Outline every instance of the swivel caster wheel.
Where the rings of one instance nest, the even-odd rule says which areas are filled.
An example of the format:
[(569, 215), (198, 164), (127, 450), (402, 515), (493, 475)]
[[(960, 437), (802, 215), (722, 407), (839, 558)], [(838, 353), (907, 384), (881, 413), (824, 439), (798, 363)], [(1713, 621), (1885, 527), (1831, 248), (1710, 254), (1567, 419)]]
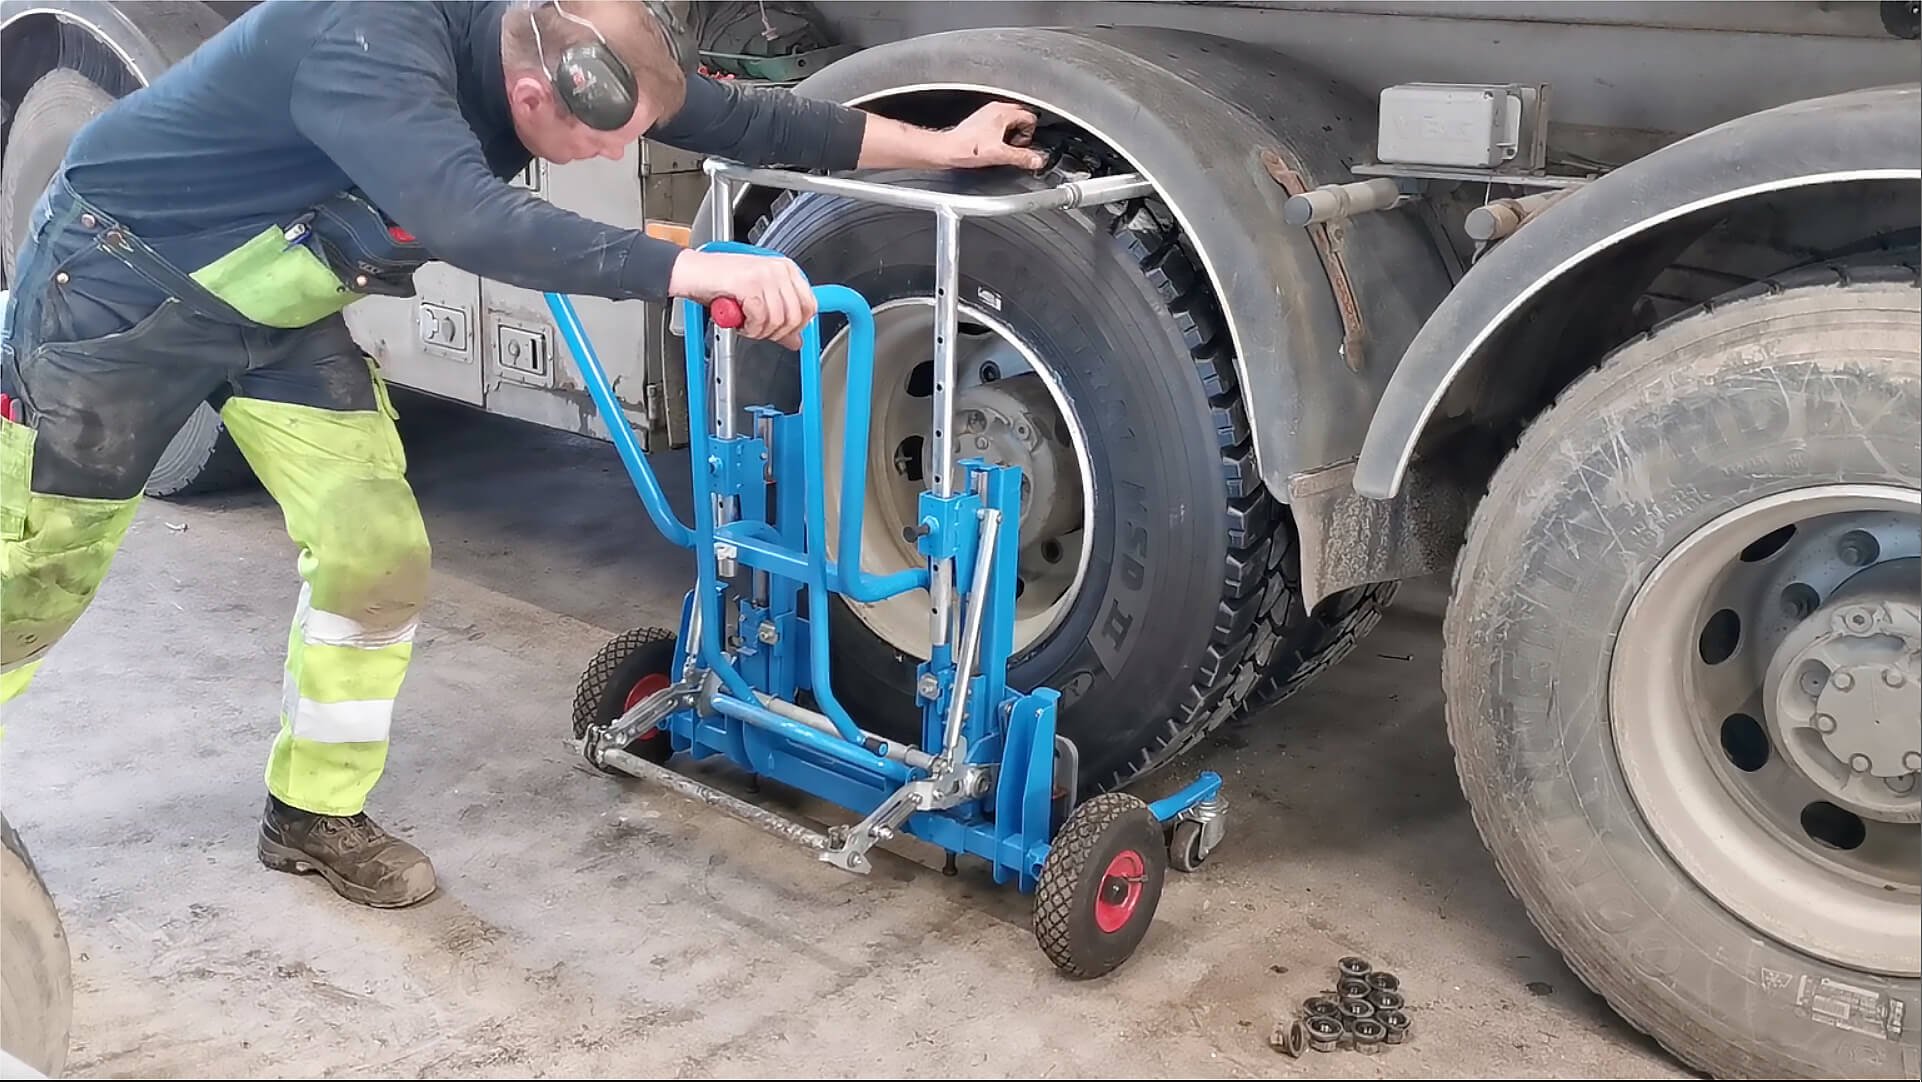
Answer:
[(1185, 873), (1196, 871), (1206, 860), (1212, 851), (1212, 847), (1203, 847), (1203, 825), (1195, 820), (1183, 819), (1174, 824), (1169, 832), (1168, 845), (1169, 864), (1173, 869)]
[(1057, 967), (1073, 978), (1089, 979), (1105, 975), (1123, 964), (1137, 948), (1153, 919), (1166, 875), (1167, 851), (1159, 822), (1143, 801), (1127, 794), (1108, 793), (1092, 797), (1074, 810), (1054, 840), (1037, 885), (1034, 907), (1034, 931), (1041, 949)]
[[(573, 709), (573, 732), (576, 739), (584, 739), (593, 731), (611, 724), (649, 696), (671, 686), (677, 639), (673, 633), (659, 628), (638, 628), (621, 634), (603, 646), (591, 662), (578, 683)], [(657, 729), (633, 741), (623, 750), (652, 763), (663, 764), (672, 756), (672, 747), (666, 733)], [(625, 777), (621, 772), (601, 766), (602, 772)]]

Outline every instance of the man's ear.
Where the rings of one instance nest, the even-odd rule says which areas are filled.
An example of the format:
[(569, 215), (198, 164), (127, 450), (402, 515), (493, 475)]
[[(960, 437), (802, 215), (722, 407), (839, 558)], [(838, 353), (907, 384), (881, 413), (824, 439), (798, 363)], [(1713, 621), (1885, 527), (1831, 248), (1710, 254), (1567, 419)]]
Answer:
[(508, 87), (508, 96), (511, 108), (517, 115), (530, 118), (551, 117), (558, 107), (552, 88), (544, 80), (532, 75), (521, 75), (513, 78)]

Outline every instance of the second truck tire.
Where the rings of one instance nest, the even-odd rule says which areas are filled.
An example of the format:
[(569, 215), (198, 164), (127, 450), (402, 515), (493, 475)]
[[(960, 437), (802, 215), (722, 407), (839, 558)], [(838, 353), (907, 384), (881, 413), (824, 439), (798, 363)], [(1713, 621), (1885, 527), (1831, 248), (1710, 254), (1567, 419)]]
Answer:
[[(1010, 679), (1015, 686), (1060, 690), (1059, 730), (1078, 745), (1083, 792), (1115, 788), (1161, 765), (1240, 709), (1264, 680), (1276, 691), (1342, 655), (1373, 621), (1388, 592), (1357, 591), (1327, 599), (1327, 622), (1301, 611), (1291, 519), (1260, 482), (1227, 332), (1207, 279), (1166, 210), (1150, 200), (1122, 205), (962, 224), (957, 454), (1019, 463), (1033, 492), (1023, 507), (1023, 620)], [(866, 566), (882, 572), (909, 565), (913, 548), (898, 545), (901, 508), (926, 477), (932, 381), (933, 215), (828, 197), (788, 195), (779, 199), (752, 239), (794, 257), (812, 282), (849, 285), (876, 308), (879, 328), (868, 486), (878, 499), (867, 511)], [(833, 674), (837, 696), (877, 731), (900, 738), (919, 738), (914, 667), (926, 656), (926, 595), (916, 593), (895, 613), (835, 606)], [(793, 353), (744, 340), (737, 346), (737, 404), (795, 407), (799, 394)], [(1041, 178), (876, 176), (881, 180), (998, 190), (1063, 180), (1058, 172)], [(824, 320), (823, 341), (834, 338), (839, 320)], [(1090, 167), (1070, 154), (1064, 165)]]
[(1444, 633), (1443, 673), (1450, 736), (1473, 817), (1508, 884), (1567, 963), (1624, 1016), (1695, 1068), (1719, 1078), (1915, 1077), (1919, 1066), (1918, 921), (1922, 916), (1917, 817), (1916, 655), (1922, 470), (1922, 311), (1914, 266), (1812, 270), (1720, 299), (1623, 346), (1536, 420), (1495, 475), (1465, 541)]

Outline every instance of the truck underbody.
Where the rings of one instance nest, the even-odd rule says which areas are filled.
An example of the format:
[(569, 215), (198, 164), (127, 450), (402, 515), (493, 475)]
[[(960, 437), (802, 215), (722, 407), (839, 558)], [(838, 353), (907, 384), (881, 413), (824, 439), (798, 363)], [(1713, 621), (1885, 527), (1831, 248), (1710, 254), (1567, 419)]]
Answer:
[[(1350, 652), (1407, 578), (1453, 574), (1443, 678), (1460, 779), (1499, 871), (1551, 943), (1616, 1009), (1693, 1067), (1719, 1077), (1916, 1077), (1922, 904), (1922, 739), (1914, 724), (1922, 633), (1917, 255), (1922, 142), (1916, 4), (829, 3), (698, 4), (711, 65), (935, 127), (995, 98), (1033, 106), (1051, 162), (1040, 176), (881, 176), (897, 182), (998, 193), (1127, 171), (1154, 181), (1154, 194), (1044, 218), (970, 223), (962, 246), (958, 408), (976, 452), (1026, 476), (1014, 681), (1055, 688), (1091, 792), (1143, 779), (1227, 720), (1270, 708)], [(532, 167), (517, 183), (580, 214), (699, 241), (723, 215), (730, 234), (792, 255), (814, 281), (849, 284), (874, 304), (878, 330), (865, 550), (884, 574), (915, 560), (909, 527), (925, 462), (933, 244), (921, 217), (824, 195), (746, 189), (712, 207), (697, 158), (647, 142), (637, 159)], [(29, 210), (79, 125), (186, 54), (251, 4), (6, 3), (0, 16), (0, 94), (6, 102), (0, 219), (9, 274)], [(536, 424), (606, 438), (539, 295), (436, 264), (419, 273), (417, 297), (365, 299), (348, 311), (358, 340), (398, 385)], [(651, 451), (687, 442), (679, 340), (666, 306), (578, 299), (619, 398)], [(913, 673), (929, 649), (922, 600), (836, 607), (834, 676), (846, 702), (882, 734), (914, 726)], [(246, 481), (246, 467), (209, 406), (180, 433), (148, 491), (176, 499)], [(796, 405), (792, 354), (742, 343), (740, 405)]]

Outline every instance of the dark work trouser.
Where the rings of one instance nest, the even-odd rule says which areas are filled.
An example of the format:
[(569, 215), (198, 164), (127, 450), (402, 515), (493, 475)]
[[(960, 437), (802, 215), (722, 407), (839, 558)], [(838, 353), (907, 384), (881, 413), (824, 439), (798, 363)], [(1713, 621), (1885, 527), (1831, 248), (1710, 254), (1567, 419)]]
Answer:
[(357, 813), (384, 768), (393, 705), (411, 657), (416, 617), (425, 595), (430, 553), (384, 384), (337, 314), (291, 330), (256, 324), (201, 287), (58, 179), (34, 212), (12, 290), (0, 389), (24, 405), (23, 424), (0, 423), (0, 703), (15, 697), (92, 600), (133, 517), (145, 482), (168, 443), (202, 402), (212, 402), (254, 472), (282, 509), (302, 583), (290, 633), (277, 736), (268, 759), (266, 786), (288, 804), (323, 814)]

